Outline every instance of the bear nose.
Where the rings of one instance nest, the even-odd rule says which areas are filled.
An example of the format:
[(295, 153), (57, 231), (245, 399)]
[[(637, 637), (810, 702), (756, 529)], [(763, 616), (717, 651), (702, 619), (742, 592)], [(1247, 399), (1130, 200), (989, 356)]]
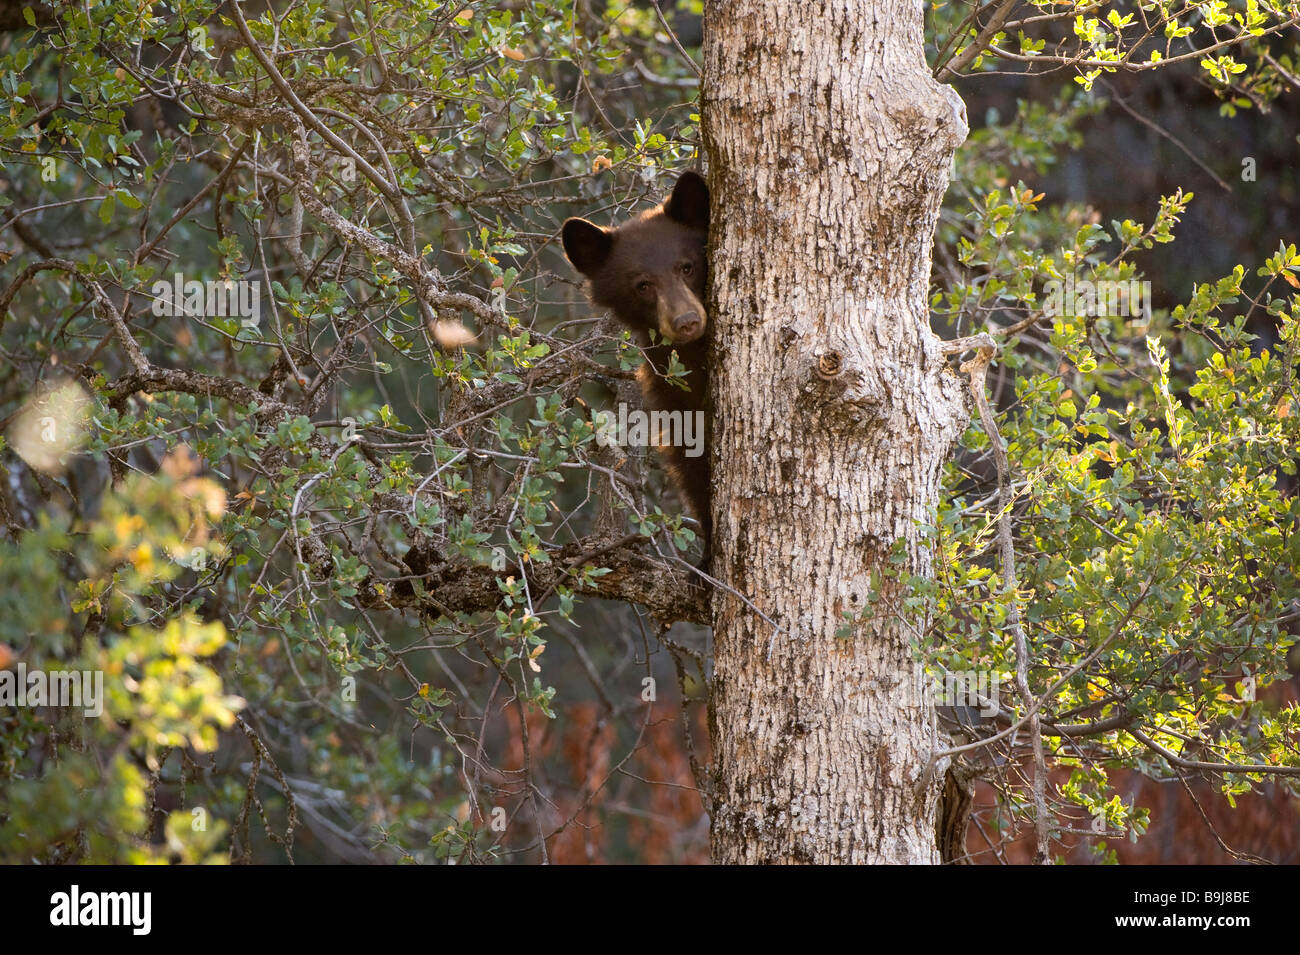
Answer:
[(680, 337), (687, 337), (697, 334), (701, 327), (701, 322), (698, 314), (694, 310), (677, 316), (673, 319), (672, 326), (674, 333)]

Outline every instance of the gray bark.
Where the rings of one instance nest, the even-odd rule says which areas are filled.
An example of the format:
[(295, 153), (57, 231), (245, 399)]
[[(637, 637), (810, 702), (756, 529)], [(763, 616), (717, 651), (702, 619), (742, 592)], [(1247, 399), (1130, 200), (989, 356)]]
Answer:
[(723, 590), (714, 594), (715, 676), (712, 706), (716, 789), (711, 848), (716, 862), (937, 862), (936, 809), (944, 771), (924, 772), (938, 741), (908, 640), (917, 623), (894, 613), (902, 593), (889, 581), (872, 600), (872, 575), (901, 541), (904, 572), (929, 573), (931, 560), (918, 525), (929, 521), (938, 498), (940, 469), (968, 417), (965, 385), (948, 369), (927, 317), (932, 237), (953, 154), (967, 132), (963, 108), (955, 93), (933, 81), (922, 52), (922, 7), (913, 0), (716, 0), (706, 3), (702, 117), (715, 205), (711, 238), (714, 426), (714, 573), (755, 605)]

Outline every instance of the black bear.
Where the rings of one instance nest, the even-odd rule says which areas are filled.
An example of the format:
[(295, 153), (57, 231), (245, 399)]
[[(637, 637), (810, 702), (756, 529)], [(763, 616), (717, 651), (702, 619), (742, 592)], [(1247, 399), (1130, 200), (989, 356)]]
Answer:
[[(561, 235), (568, 260), (588, 281), (588, 294), (594, 305), (608, 309), (615, 318), (632, 330), (647, 359), (637, 372), (647, 411), (681, 412), (682, 416), (701, 413), (705, 429), (704, 452), (692, 457), (677, 444), (661, 444), (659, 448), (675, 485), (701, 526), (707, 556), (711, 529), (708, 439), (708, 319), (704, 305), (707, 271), (706, 244), (709, 221), (710, 194), (703, 177), (691, 171), (681, 174), (668, 201), (615, 228), (605, 229), (579, 217), (565, 220)], [(663, 378), (674, 350), (686, 371), (687, 391)], [(657, 341), (651, 342), (650, 330), (657, 332)]]

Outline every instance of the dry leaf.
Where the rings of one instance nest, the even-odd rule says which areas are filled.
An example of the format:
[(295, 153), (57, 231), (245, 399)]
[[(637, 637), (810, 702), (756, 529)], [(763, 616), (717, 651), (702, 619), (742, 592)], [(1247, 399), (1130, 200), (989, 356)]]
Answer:
[(433, 336), (440, 346), (447, 349), (451, 349), (461, 347), (475, 340), (478, 337), (458, 321), (438, 320), (432, 324), (431, 329)]
[(161, 470), (167, 476), (175, 480), (179, 480), (189, 477), (198, 473), (200, 465), (197, 457), (187, 445), (183, 443), (177, 445), (175, 449), (164, 457), (161, 463)]
[(33, 468), (48, 473), (63, 471), (65, 457), (78, 450), (84, 442), (90, 413), (90, 399), (80, 384), (69, 381), (49, 388), (28, 402), (16, 416), (8, 432), (9, 441), (16, 453)]

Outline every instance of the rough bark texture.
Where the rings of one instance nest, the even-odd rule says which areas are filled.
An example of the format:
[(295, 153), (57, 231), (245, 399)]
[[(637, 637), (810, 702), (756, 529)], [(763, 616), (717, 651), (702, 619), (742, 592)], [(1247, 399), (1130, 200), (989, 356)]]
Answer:
[(968, 417), (963, 383), (946, 366), (929, 324), (927, 302), (933, 232), (954, 151), (966, 135), (965, 111), (955, 93), (933, 81), (922, 54), (922, 7), (914, 0), (715, 0), (705, 6), (703, 123), (714, 197), (711, 318), (714, 324), (714, 571), (781, 627), (778, 632), (735, 594), (714, 595), (715, 670), (713, 717), (716, 786), (712, 849), (716, 862), (937, 862), (936, 809), (945, 767), (924, 771), (937, 742), (930, 702), (920, 694), (905, 624), (894, 614), (899, 590), (888, 583), (872, 602), (872, 573), (901, 539), (907, 571), (929, 572), (931, 562), (918, 526), (931, 518), (943, 461)]

